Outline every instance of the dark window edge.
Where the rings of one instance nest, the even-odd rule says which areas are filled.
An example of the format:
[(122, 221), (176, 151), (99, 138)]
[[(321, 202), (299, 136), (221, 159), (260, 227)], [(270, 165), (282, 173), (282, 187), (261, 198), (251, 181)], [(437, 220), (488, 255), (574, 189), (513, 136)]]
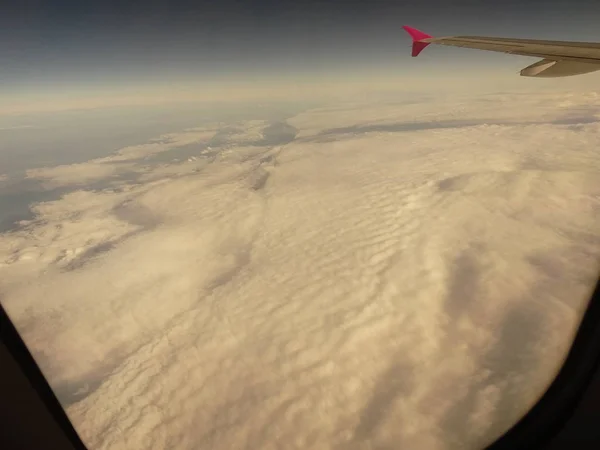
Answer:
[(558, 374), (543, 395), (524, 417), (487, 448), (488, 450), (521, 449), (534, 449), (543, 448), (549, 444), (552, 439), (560, 433), (574, 414), (578, 405), (592, 381), (593, 377), (600, 366), (600, 279), (596, 284), (591, 298), (584, 313), (569, 351)]
[[(1, 304), (0, 305), (0, 339), (9, 353), (20, 368), (24, 376), (60, 429), (75, 450), (88, 450), (79, 436), (63, 408), (21, 337)], [(41, 425), (33, 422), (28, 426), (31, 428)], [(49, 442), (48, 445), (53, 448), (53, 443)]]

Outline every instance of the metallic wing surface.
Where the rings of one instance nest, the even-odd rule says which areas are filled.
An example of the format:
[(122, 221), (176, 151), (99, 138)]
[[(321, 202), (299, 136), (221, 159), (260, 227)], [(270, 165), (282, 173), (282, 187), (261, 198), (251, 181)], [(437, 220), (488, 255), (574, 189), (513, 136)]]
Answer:
[(412, 56), (416, 57), (426, 47), (431, 44), (435, 44), (499, 52), (517, 55), (537, 57), (541, 60), (521, 70), (520, 75), (531, 77), (560, 77), (583, 74), (600, 70), (600, 43), (561, 41), (474, 36), (455, 36), (435, 38), (423, 32), (408, 26), (401, 27), (410, 35), (413, 41), (412, 46)]

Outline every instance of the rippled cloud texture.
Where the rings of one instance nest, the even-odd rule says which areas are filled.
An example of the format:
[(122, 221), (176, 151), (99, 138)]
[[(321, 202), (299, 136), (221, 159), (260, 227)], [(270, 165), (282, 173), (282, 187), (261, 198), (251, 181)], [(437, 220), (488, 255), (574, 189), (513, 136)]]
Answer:
[[(86, 163), (31, 170), (26, 175), (52, 188), (70, 186), (74, 189), (59, 200), (34, 205), (35, 219), (0, 236), (0, 286), (3, 302), (54, 387), (81, 436), (91, 449), (280, 449), (354, 449), (371, 448), (442, 449), (477, 448), (489, 443), (520, 418), (550, 383), (563, 360), (595, 282), (600, 243), (598, 220), (600, 188), (600, 127), (596, 113), (597, 93), (467, 96), (428, 103), (369, 103), (308, 110), (279, 125), (258, 121), (190, 129)], [(192, 150), (176, 160), (160, 157), (183, 147)], [(282, 139), (277, 145), (264, 136), (270, 133)]]

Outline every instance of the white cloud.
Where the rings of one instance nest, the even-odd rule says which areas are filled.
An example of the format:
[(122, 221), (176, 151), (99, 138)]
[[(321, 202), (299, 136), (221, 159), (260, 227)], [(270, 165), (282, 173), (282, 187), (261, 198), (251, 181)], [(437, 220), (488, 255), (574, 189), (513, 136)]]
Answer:
[(133, 164), (125, 166), (117, 166), (105, 164), (99, 164), (93, 161), (84, 163), (44, 168), (31, 169), (27, 171), (27, 177), (47, 181), (46, 185), (48, 188), (73, 184), (91, 183), (92, 182), (105, 179), (121, 171), (133, 170)]
[(138, 162), (144, 158), (159, 154), (186, 145), (207, 142), (214, 136), (215, 131), (210, 128), (206, 130), (190, 130), (181, 133), (164, 135), (152, 142), (145, 144), (126, 147), (107, 157), (94, 159), (83, 163), (31, 169), (26, 172), (27, 177), (42, 181), (45, 187), (50, 188), (73, 185), (84, 185), (98, 181), (106, 180), (113, 176), (130, 172), (137, 173), (144, 173), (147, 169)]
[[(162, 166), (122, 191), (78, 192), (36, 207), (37, 219), (23, 229), (0, 236), (0, 288), (7, 308), (63, 401), (73, 422), (90, 448), (345, 448), (392, 445), (399, 448), (445, 449), (483, 446), (517, 420), (544, 391), (562, 361), (591, 290), (600, 244), (596, 214), (600, 192), (597, 123), (583, 124), (576, 129), (550, 123), (563, 113), (544, 104), (553, 94), (543, 94), (537, 99), (515, 97), (489, 104), (463, 102), (460, 115), (455, 102), (413, 106), (365, 106), (353, 112), (314, 110), (289, 121), (300, 130), (301, 140), (268, 150), (277, 163), (260, 165), (264, 150), (244, 146), (184, 172), (180, 170), (196, 162)], [(95, 162), (32, 173), (65, 184), (103, 177)], [(436, 111), (435, 120), (472, 120), (461, 128), (395, 131), (394, 124), (431, 121), (430, 109)], [(139, 145), (102, 161), (103, 165), (119, 159), (132, 161), (150, 150)], [(171, 136), (178, 144), (199, 139), (185, 133)], [(258, 135), (259, 124), (249, 124), (245, 135)], [(510, 124), (475, 124), (477, 117)], [(355, 126), (351, 134), (323, 130)], [(584, 96), (567, 100), (579, 108)], [(164, 144), (150, 144), (152, 152), (164, 150)], [(333, 138), (321, 143), (317, 135)]]

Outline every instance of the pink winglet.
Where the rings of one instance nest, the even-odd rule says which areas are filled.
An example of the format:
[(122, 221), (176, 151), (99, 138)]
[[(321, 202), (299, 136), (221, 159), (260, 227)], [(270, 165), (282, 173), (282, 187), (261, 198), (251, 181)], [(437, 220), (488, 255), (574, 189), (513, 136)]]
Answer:
[(412, 48), (412, 56), (414, 57), (418, 56), (421, 51), (430, 44), (427, 42), (422, 42), (423, 39), (428, 39), (433, 37), (421, 31), (411, 27), (407, 26), (401, 26), (411, 37), (413, 41)]

